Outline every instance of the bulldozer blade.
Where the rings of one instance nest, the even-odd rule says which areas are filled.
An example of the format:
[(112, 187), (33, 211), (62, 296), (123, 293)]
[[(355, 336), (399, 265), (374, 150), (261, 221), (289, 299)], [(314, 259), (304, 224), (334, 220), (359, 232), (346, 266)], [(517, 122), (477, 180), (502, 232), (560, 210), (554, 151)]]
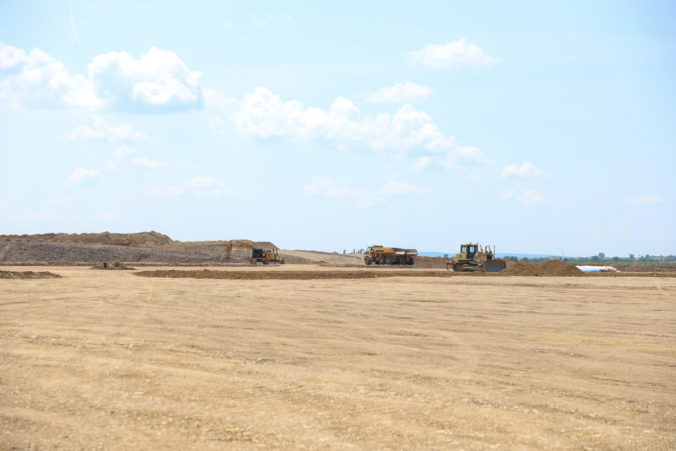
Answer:
[(495, 260), (490, 260), (485, 262), (483, 266), (483, 271), (486, 272), (499, 272), (505, 269), (506, 267), (506, 263), (504, 260), (500, 259), (493, 259)]

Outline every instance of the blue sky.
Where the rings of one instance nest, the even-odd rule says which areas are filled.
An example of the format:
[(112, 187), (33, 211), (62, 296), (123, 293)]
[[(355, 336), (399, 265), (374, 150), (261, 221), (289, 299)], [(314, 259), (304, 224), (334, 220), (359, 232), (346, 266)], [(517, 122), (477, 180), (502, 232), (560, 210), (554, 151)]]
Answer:
[(379, 243), (431, 251), (454, 251), (462, 241), (496, 244), (499, 252), (627, 255), (676, 253), (676, 184), (674, 180), (676, 124), (676, 8), (672, 2), (326, 2), (172, 2), (6, 1), (0, 1), (0, 190), (0, 233), (160, 231), (180, 240), (252, 239), (273, 241), (281, 247), (338, 251)]

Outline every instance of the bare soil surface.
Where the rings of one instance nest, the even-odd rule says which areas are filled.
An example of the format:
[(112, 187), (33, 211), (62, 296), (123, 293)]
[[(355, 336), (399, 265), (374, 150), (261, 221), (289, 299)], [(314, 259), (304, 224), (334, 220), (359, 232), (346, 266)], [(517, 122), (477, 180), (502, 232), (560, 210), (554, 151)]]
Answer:
[(361, 256), (350, 254), (344, 254), (315, 251), (301, 250), (281, 250), (280, 254), (285, 260), (287, 264), (316, 264), (343, 267), (349, 267), (364, 266)]
[(54, 278), (58, 278), (62, 276), (51, 272), (44, 271), (40, 272), (28, 271), (0, 271), (0, 279), (35, 279)]
[(101, 270), (135, 270), (136, 268), (118, 262), (115, 265), (115, 262), (110, 263), (108, 262), (93, 265), (90, 269)]
[[(85, 267), (52, 267), (62, 279), (0, 280), (0, 449), (164, 448), (217, 449), (301, 448), (356, 449), (675, 449), (676, 441), (676, 278), (640, 277), (380, 277), (371, 279), (253, 280), (136, 277), (129, 271), (92, 271)], [(300, 271), (353, 271), (293, 265)]]
[(420, 268), (434, 268), (445, 269), (448, 259), (441, 257), (432, 257), (416, 256), (414, 266)]
[(446, 271), (408, 271), (404, 270), (358, 271), (305, 270), (273, 271), (259, 270), (255, 271), (211, 270), (205, 269), (201, 270), (164, 270), (142, 271), (134, 275), (146, 277), (220, 279), (265, 280), (265, 279), (276, 280), (292, 279), (299, 280), (324, 279), (372, 279), (380, 277), (448, 277), (454, 275)]

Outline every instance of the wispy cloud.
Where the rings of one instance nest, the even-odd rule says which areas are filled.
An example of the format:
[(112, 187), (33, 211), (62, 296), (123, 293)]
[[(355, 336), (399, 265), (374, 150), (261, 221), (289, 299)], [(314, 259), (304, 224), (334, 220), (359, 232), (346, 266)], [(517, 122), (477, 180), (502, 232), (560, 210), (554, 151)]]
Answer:
[(428, 193), (433, 190), (429, 187), (427, 187), (401, 182), (397, 180), (389, 180), (383, 187), (378, 190), (378, 193), (384, 195), (420, 194)]
[(110, 123), (100, 116), (92, 117), (91, 124), (84, 126), (80, 126), (63, 134), (66, 140), (95, 141), (104, 141), (113, 143), (142, 141), (147, 139), (147, 135), (143, 132), (135, 129), (132, 124), (125, 124), (115, 125)]
[(235, 191), (216, 178), (211, 176), (198, 176), (178, 184), (159, 187), (154, 187), (147, 190), (146, 194), (152, 197), (158, 196), (171, 198), (186, 195), (194, 195), (200, 197), (204, 197), (228, 195), (234, 194)]
[(450, 68), (465, 65), (475, 65), (488, 66), (496, 63), (497, 59), (485, 54), (476, 44), (469, 42), (463, 37), (459, 39), (445, 44), (428, 44), (419, 50), (407, 53), (406, 56), (411, 63), (433, 68)]
[(68, 179), (66, 183), (67, 186), (71, 186), (94, 182), (100, 178), (100, 172), (94, 169), (88, 169), (80, 167), (76, 167), (72, 174)]
[(367, 101), (373, 103), (411, 103), (421, 99), (427, 98), (433, 94), (433, 90), (431, 87), (419, 85), (412, 82), (401, 82), (374, 91), (367, 96)]
[(629, 203), (634, 204), (653, 204), (664, 203), (668, 202), (666, 200), (656, 196), (646, 196), (648, 197), (632, 198), (628, 198), (625, 200)]
[(504, 167), (501, 174), (502, 178), (514, 177), (523, 178), (548, 177), (550, 174), (529, 162), (524, 162), (520, 167), (515, 164), (511, 164)]
[(516, 199), (520, 202), (527, 205), (547, 205), (548, 203), (542, 195), (535, 190), (529, 189), (524, 189), (517, 195)]
[(313, 177), (312, 182), (303, 188), (303, 193), (307, 196), (317, 196), (331, 198), (353, 197), (358, 196), (362, 193), (359, 190), (348, 188), (345, 184), (337, 182), (329, 178), (316, 176), (317, 177)]
[(80, 45), (81, 47), (81, 43), (77, 32), (73, 15), (72, 7), (71, 2), (72, 1), (68, 0), (67, 1), (69, 12), (70, 19), (72, 30), (73, 35), (79, 47)]
[(326, 177), (313, 177), (312, 182), (304, 187), (303, 191), (306, 196), (316, 196), (326, 198), (352, 198), (356, 199), (358, 208), (370, 208), (377, 205), (385, 203), (385, 199), (390, 196), (409, 195), (418, 195), (429, 193), (432, 189), (428, 187), (407, 183), (399, 181), (396, 177), (388, 181), (380, 188), (376, 190), (358, 189), (351, 187), (344, 183), (338, 182)]
[(158, 169), (165, 168), (169, 165), (165, 162), (160, 160), (153, 160), (143, 157), (141, 157), (132, 159), (132, 164), (135, 166), (148, 168), (151, 169)]
[(512, 189), (510, 189), (501, 195), (502, 199), (514, 199), (517, 201), (526, 205), (548, 205), (548, 203), (542, 195), (535, 190), (529, 189), (522, 189), (518, 194)]

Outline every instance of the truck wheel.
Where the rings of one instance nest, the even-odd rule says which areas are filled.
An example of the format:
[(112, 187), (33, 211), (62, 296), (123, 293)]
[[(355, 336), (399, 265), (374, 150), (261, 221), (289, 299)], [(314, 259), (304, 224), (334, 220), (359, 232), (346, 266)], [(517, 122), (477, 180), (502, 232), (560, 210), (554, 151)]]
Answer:
[(409, 265), (414, 265), (414, 258), (409, 258), (408, 262), (406, 263)]
[(371, 263), (371, 258), (367, 256), (365, 258), (364, 256), (364, 261), (365, 265), (370, 265)]
[(390, 256), (386, 256), (385, 259), (384, 263), (387, 265), (392, 265), (393, 261), (393, 258)]

